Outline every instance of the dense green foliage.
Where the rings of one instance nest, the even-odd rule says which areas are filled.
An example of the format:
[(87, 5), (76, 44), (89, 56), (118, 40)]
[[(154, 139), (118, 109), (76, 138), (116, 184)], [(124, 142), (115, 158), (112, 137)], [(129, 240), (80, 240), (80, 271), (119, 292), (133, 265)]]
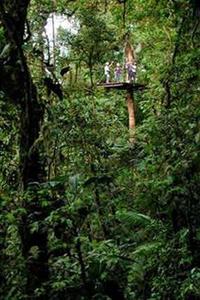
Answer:
[[(200, 56), (200, 9), (197, 1), (131, 0), (124, 1), (70, 0), (58, 0), (56, 5), (45, 0), (32, 0), (29, 4), (25, 23), (25, 40), (16, 46), (9, 40), (5, 22), (18, 7), (20, 1), (3, 0), (0, 6), (0, 71), (10, 75), (11, 80), (0, 79), (0, 163), (1, 167), (0, 210), (0, 299), (12, 300), (25, 299), (76, 299), (181, 300), (200, 299), (200, 159), (199, 155), (200, 135), (199, 74)], [(104, 62), (113, 60), (124, 64), (123, 51), (125, 37), (127, 33), (136, 51), (138, 67), (137, 82), (145, 84), (148, 89), (135, 95), (137, 129), (134, 143), (129, 143), (128, 118), (124, 92), (118, 91), (108, 92), (96, 87), (96, 83), (102, 80)], [(21, 86), (18, 68), (22, 59), (19, 53), (17, 61), (12, 60), (15, 47), (22, 48), (39, 100), (35, 103), (43, 108), (43, 114), (40, 120), (40, 130), (28, 149), (23, 137), (23, 112), (27, 85)], [(63, 100), (59, 99), (55, 93), (48, 93), (44, 84), (45, 72), (44, 61), (49, 52), (47, 38), (42, 32), (51, 12), (71, 18), (77, 24), (77, 32), (73, 33), (67, 28), (60, 28), (56, 41), (54, 75), (62, 82)], [(40, 167), (36, 169), (37, 175), (27, 182), (23, 181), (23, 160), (37, 150), (35, 160)], [(39, 265), (44, 263), (49, 275), (39, 273)], [(61, 78), (60, 70), (70, 64), (70, 71)], [(61, 46), (68, 47), (64, 57), (59, 52)], [(22, 88), (25, 95), (21, 103), (18, 99)], [(45, 264), (41, 257), (44, 251), (46, 257)], [(32, 287), (30, 283), (30, 269), (32, 273)], [(42, 275), (38, 283), (37, 274)], [(25, 72), (21, 66), (20, 72)]]

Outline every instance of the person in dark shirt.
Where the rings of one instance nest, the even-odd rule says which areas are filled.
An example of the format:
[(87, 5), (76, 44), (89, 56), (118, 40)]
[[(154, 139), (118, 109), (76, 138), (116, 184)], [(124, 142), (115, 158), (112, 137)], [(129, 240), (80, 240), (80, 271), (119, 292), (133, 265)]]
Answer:
[(116, 67), (114, 71), (115, 79), (116, 82), (120, 82), (121, 80), (122, 69), (121, 68), (119, 62), (118, 64), (117, 62)]
[(127, 82), (135, 82), (136, 74), (136, 63), (133, 63), (129, 62), (125, 64), (127, 65), (125, 66), (127, 70)]

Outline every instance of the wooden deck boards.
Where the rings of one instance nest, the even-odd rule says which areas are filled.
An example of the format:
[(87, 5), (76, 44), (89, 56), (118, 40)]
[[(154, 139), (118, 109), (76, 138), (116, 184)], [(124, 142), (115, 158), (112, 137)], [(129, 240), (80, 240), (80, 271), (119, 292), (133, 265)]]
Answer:
[(140, 84), (136, 83), (121, 82), (117, 83), (119, 82), (112, 82), (108, 83), (101, 83), (96, 85), (99, 87), (103, 87), (107, 89), (111, 89), (126, 90), (137, 91), (145, 89), (145, 85)]

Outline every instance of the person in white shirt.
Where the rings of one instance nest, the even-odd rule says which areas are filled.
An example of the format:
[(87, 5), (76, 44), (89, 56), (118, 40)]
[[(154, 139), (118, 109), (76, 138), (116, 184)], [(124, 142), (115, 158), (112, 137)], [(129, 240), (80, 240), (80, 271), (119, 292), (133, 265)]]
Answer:
[(136, 62), (134, 62), (132, 70), (133, 74), (133, 81), (134, 83), (136, 79), (136, 75), (137, 67)]
[(109, 62), (106, 62), (104, 69), (104, 73), (106, 78), (106, 83), (109, 83), (110, 81), (110, 68), (112, 64), (113, 63), (109, 64)]

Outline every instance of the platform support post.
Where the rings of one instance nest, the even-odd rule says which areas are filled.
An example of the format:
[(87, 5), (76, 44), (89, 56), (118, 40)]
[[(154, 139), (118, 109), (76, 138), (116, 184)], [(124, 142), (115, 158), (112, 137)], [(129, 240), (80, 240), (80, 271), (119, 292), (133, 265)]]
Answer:
[(133, 93), (132, 89), (127, 89), (127, 93), (126, 98), (128, 111), (129, 117), (129, 126), (130, 140), (129, 138), (130, 143), (134, 143), (135, 137), (135, 107), (134, 102)]

